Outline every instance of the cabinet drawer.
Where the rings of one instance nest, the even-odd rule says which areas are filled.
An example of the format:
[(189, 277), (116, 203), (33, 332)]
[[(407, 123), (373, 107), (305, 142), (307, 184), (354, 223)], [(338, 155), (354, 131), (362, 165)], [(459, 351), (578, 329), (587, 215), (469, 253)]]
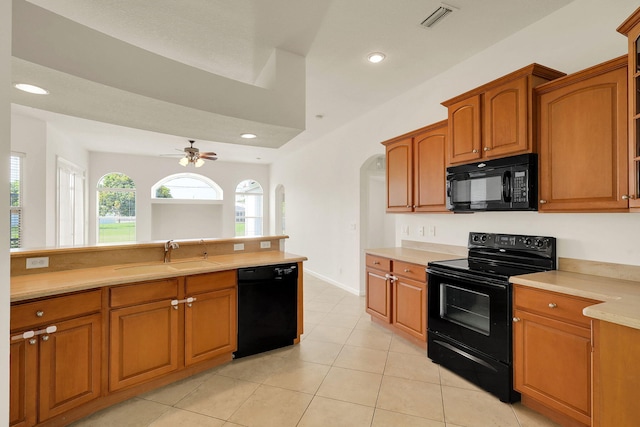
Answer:
[(133, 305), (167, 299), (173, 299), (178, 297), (178, 282), (174, 279), (167, 279), (150, 282), (146, 282), (110, 288), (110, 307), (119, 307)]
[(590, 327), (590, 319), (581, 313), (585, 307), (599, 303), (600, 301), (593, 300), (547, 291), (516, 285), (514, 295), (514, 304), (515, 308), (535, 313), (580, 325), (586, 327)]
[(186, 294), (187, 296), (200, 293), (236, 287), (237, 281), (237, 270), (229, 270), (227, 271), (217, 272), (191, 276), (186, 277)]
[(394, 260), (392, 270), (394, 274), (422, 282), (426, 282), (427, 278), (426, 273), (426, 267), (421, 265), (399, 261)]
[(373, 255), (367, 254), (366, 257), (366, 266), (376, 269), (386, 271), (390, 271), (391, 267), (391, 261), (390, 259)]
[(11, 330), (23, 329), (38, 325), (48, 324), (62, 319), (75, 317), (101, 310), (101, 289), (92, 291), (43, 299), (39, 301), (20, 304), (11, 307), (11, 321), (10, 319)]

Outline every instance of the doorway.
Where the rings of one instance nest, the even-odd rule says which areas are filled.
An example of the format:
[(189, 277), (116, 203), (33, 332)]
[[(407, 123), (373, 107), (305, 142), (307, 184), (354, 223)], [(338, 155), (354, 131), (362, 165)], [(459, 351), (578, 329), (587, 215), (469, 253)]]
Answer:
[(360, 272), (360, 294), (365, 295), (365, 249), (395, 246), (395, 216), (386, 214), (386, 160), (385, 155), (375, 155), (366, 160), (361, 167), (360, 172)]

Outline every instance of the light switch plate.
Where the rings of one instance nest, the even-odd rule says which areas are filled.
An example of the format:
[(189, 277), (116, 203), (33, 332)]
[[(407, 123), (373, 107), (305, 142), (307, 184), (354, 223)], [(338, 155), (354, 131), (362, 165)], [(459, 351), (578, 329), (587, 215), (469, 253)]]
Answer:
[(269, 241), (261, 241), (260, 244), (260, 248), (263, 249), (270, 248), (271, 246), (271, 242)]
[(237, 243), (239, 244), (234, 244), (234, 251), (239, 251), (244, 250), (244, 244), (242, 243)]

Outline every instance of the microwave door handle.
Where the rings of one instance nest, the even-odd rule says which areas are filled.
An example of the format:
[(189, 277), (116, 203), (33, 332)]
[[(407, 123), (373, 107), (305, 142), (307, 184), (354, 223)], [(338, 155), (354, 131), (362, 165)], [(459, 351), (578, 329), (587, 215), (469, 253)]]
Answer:
[(502, 182), (503, 198), (504, 202), (510, 203), (511, 201), (511, 171), (506, 171), (503, 173)]

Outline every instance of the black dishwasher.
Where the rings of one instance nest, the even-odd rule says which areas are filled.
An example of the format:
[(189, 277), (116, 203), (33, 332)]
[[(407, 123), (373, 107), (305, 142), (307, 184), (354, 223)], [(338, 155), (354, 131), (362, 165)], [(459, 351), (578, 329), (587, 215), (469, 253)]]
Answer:
[(297, 264), (287, 264), (238, 269), (238, 347), (233, 357), (238, 358), (294, 344), (293, 340), (297, 337), (297, 285), (298, 271)]

